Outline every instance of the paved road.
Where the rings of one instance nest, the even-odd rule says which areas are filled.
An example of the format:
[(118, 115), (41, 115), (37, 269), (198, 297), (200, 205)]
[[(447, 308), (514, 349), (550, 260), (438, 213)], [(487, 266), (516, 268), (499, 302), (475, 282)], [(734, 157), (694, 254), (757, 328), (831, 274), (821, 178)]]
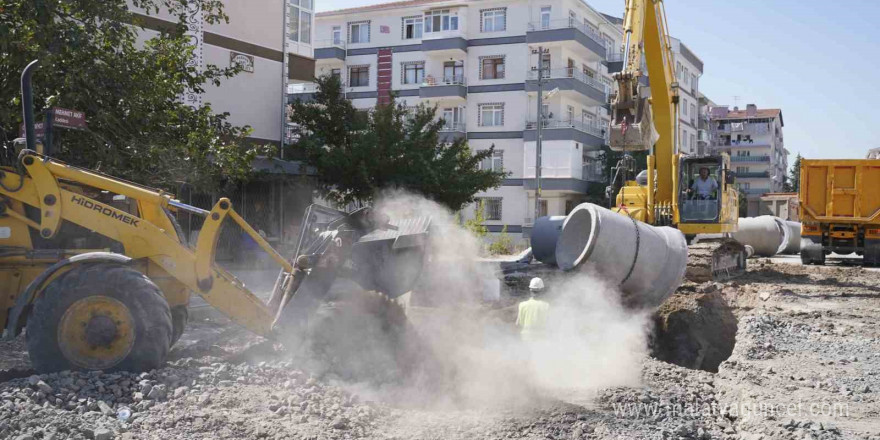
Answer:
[[(862, 258), (853, 254), (845, 256), (833, 253), (826, 257), (826, 266), (861, 266), (862, 262)], [(802, 265), (799, 255), (777, 255), (769, 259), (775, 263)], [(865, 268), (866, 270), (874, 272), (880, 272), (880, 268), (875, 267), (871, 268)]]

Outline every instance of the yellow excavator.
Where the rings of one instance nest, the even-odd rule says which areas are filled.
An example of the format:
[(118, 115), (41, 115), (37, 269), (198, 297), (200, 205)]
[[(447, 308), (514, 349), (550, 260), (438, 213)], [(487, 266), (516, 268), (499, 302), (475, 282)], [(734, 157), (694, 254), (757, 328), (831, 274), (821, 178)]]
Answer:
[[(25, 330), (30, 361), (37, 371), (44, 372), (79, 369), (143, 371), (159, 367), (186, 325), (188, 300), (193, 292), (235, 322), (257, 334), (282, 340), (305, 329), (309, 315), (321, 304), (337, 277), (347, 277), (369, 291), (381, 292), (383, 301), (409, 291), (420, 275), (430, 218), (391, 219), (365, 208), (349, 213), (313, 204), (306, 212), (295, 257), (284, 258), (234, 210), (230, 200), (221, 197), (210, 211), (180, 203), (172, 194), (57, 161), (36, 144), (30, 80), (36, 61), (23, 70), (22, 87), (26, 141), (14, 163), (0, 168), (0, 320), (5, 338), (14, 338)], [(259, 298), (213, 260), (222, 226), (234, 222), (282, 268), (276, 286), (268, 302)], [(175, 218), (176, 211), (205, 217), (195, 247), (189, 247)]]
[[(675, 79), (674, 63), (663, 0), (627, 0), (623, 24), (624, 38), (622, 70), (614, 75), (618, 88), (611, 102), (612, 118), (610, 149), (624, 152), (624, 158), (617, 164), (610, 194), (617, 192), (614, 211), (653, 225), (677, 227), (691, 241), (698, 234), (713, 234), (718, 238), (690, 245), (687, 277), (695, 281), (716, 280), (734, 277), (745, 272), (746, 251), (744, 247), (727, 236), (738, 229), (738, 195), (728, 155), (687, 156), (679, 152), (679, 85)], [(635, 162), (629, 151), (648, 151), (645, 173), (634, 180)], [(643, 85), (641, 80), (647, 75), (650, 79), (650, 87)], [(698, 188), (698, 179), (710, 190)], [(647, 73), (642, 70), (642, 65), (647, 66)]]

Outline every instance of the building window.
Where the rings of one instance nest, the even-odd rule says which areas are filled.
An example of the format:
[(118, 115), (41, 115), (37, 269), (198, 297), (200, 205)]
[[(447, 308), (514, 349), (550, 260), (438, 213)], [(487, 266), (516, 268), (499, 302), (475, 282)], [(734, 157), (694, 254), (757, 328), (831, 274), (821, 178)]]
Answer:
[(506, 8), (499, 8), (497, 9), (489, 9), (481, 11), (481, 32), (497, 32), (506, 30)]
[(503, 150), (494, 150), (492, 156), (483, 159), (480, 164), (480, 169), (483, 170), (499, 171), (503, 171)]
[(681, 109), (683, 117), (688, 115), (688, 104), (686, 99), (682, 98), (681, 103), (682, 101)]
[(402, 64), (402, 84), (421, 84), (424, 80), (424, 62), (407, 62)]
[(331, 76), (341, 80), (341, 69), (337, 68), (333, 68), (335, 69), (331, 69)]
[(480, 78), (485, 80), (490, 79), (503, 79), (505, 76), (505, 60), (504, 56), (488, 56), (486, 57), (480, 57), (481, 62), (480, 71)]
[(458, 19), (457, 12), (451, 12), (447, 9), (442, 10), (436, 10), (425, 13), (424, 20), (424, 31), (429, 33), (454, 30), (458, 30)]
[(410, 17), (404, 17), (402, 20), (402, 31), (403, 29), (402, 38), (405, 39), (418, 39), (422, 38), (423, 28), (423, 18), (420, 16), (414, 16)]
[(366, 43), (370, 42), (370, 21), (359, 22), (349, 23), (349, 43)]
[(478, 125), (486, 127), (493, 126), (502, 126), (503, 122), (504, 104), (498, 103), (491, 104), (483, 104), (479, 105), (478, 119), (479, 117)]
[(342, 35), (341, 26), (333, 26), (332, 31), (332, 40), (334, 45), (341, 45), (342, 43)]
[(463, 84), (464, 76), (464, 72), (463, 61), (447, 61), (443, 63), (444, 68), (443, 77), (443, 82), (447, 84)]
[(697, 78), (695, 74), (692, 74), (691, 77), (691, 87), (693, 90), (697, 89)]
[(500, 221), (502, 218), (502, 198), (481, 198), (477, 199), (477, 203), (482, 205), (484, 219), (488, 221)]
[(349, 87), (363, 87), (369, 85), (369, 66), (351, 66), (349, 69)]
[(546, 6), (541, 8), (540, 13), (540, 23), (542, 29), (549, 29), (551, 21), (551, 6)]
[(695, 104), (691, 103), (690, 106), (690, 110), (691, 120), (693, 121), (697, 115), (696, 111), (696, 107)]
[(312, 4), (312, 0), (291, 0), (289, 10), (289, 19), (288, 36), (291, 41), (305, 43), (309, 44), (311, 42)]
[(546, 199), (541, 199), (539, 205), (539, 217), (543, 217), (548, 215), (548, 204)]

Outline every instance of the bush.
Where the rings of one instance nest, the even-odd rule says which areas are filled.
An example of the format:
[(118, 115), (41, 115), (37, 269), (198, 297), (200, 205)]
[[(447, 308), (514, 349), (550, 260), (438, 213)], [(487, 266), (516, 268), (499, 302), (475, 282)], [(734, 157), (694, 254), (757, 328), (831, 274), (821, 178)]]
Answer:
[(488, 228), (483, 223), (485, 222), (484, 209), (484, 205), (482, 201), (479, 201), (476, 206), (474, 218), (466, 221), (465, 220), (464, 227), (478, 238), (482, 239), (485, 238), (488, 233)]
[(488, 250), (493, 255), (508, 255), (513, 253), (514, 248), (513, 241), (510, 237), (507, 232), (507, 226), (505, 225), (502, 230), (500, 237), (491, 243)]

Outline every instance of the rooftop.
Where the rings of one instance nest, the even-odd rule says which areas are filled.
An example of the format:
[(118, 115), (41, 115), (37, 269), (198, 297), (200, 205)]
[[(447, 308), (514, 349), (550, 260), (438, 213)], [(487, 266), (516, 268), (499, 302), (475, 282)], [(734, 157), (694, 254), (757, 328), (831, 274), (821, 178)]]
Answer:
[(725, 106), (714, 107), (710, 109), (710, 118), (713, 120), (726, 120), (749, 119), (770, 119), (779, 118), (781, 125), (784, 125), (781, 109), (755, 109), (751, 103), (747, 108), (741, 110), (735, 107), (734, 110), (730, 110)]

